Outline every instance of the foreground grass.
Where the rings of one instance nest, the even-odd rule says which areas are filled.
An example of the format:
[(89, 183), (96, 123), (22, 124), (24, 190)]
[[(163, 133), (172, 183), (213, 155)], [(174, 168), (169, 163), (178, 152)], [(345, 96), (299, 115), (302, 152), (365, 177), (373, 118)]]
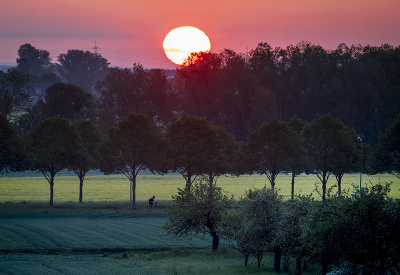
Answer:
[[(257, 268), (255, 259), (250, 260), (248, 267), (244, 267), (244, 260), (242, 255), (228, 248), (227, 244), (222, 241), (218, 252), (210, 252), (211, 240), (208, 236), (193, 236), (192, 240), (171, 238), (161, 228), (167, 218), (165, 208), (171, 202), (163, 201), (163, 207), (150, 209), (144, 201), (138, 203), (138, 209), (132, 212), (129, 202), (75, 203), (61, 203), (51, 207), (44, 203), (0, 203), (0, 274), (186, 274), (273, 274), (273, 256), (268, 254), (264, 258), (261, 268)], [(304, 270), (303, 274), (316, 274), (318, 269), (309, 265), (309, 270)], [(293, 274), (294, 261), (292, 261), (288, 274)]]

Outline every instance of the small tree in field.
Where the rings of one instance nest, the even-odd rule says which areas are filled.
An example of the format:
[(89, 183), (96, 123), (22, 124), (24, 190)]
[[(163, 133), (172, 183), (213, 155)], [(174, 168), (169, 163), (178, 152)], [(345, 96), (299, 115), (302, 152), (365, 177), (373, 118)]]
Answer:
[[(281, 199), (272, 189), (265, 188), (258, 190), (249, 190), (236, 208), (228, 212), (223, 217), (221, 225), (221, 233), (229, 242), (232, 247), (244, 255), (245, 259), (245, 266), (247, 266), (249, 256), (257, 257), (258, 267), (260, 267), (264, 252), (272, 249), (274, 239), (278, 231), (277, 225), (279, 220)], [(274, 269), (279, 270), (280, 257), (278, 252), (275, 259)], [(278, 246), (273, 250), (278, 251)]]
[(155, 129), (153, 124), (146, 115), (131, 112), (128, 116), (120, 121), (118, 127), (109, 130), (109, 138), (104, 147), (103, 155), (104, 159), (101, 169), (105, 174), (116, 173), (121, 173), (125, 175), (131, 183), (132, 199), (132, 208), (136, 210), (136, 181), (139, 171), (144, 170), (149, 170), (153, 173), (162, 173), (167, 171), (167, 163), (166, 156), (169, 146), (168, 142), (163, 136), (158, 134)]
[(190, 234), (199, 233), (212, 235), (212, 251), (218, 250), (219, 244), (219, 227), (221, 220), (222, 214), (226, 208), (230, 206), (232, 200), (225, 194), (221, 188), (217, 186), (215, 182), (205, 181), (207, 182), (194, 183), (190, 192), (187, 188), (179, 189), (177, 196), (173, 196), (174, 203), (168, 211), (169, 213), (169, 217), (166, 223), (163, 227), (168, 233), (179, 237), (190, 236)]
[(57, 117), (55, 118), (47, 119), (38, 124), (28, 135), (28, 147), (31, 164), (31, 169), (41, 172), (49, 183), (50, 185), (50, 205), (53, 205), (53, 191), (55, 175), (63, 169), (67, 169), (78, 159), (82, 158), (82, 152), (84, 151), (80, 137), (72, 127), (70, 123), (67, 119)]

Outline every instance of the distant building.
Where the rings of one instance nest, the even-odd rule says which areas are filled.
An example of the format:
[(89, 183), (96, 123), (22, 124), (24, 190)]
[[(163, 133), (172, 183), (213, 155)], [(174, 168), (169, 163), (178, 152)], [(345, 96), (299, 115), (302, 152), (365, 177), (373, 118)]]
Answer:
[(37, 101), (45, 98), (46, 94), (45, 92), (48, 87), (52, 85), (52, 83), (29, 83), (28, 85), (27, 94), (31, 97), (32, 101), (32, 104), (36, 104)]

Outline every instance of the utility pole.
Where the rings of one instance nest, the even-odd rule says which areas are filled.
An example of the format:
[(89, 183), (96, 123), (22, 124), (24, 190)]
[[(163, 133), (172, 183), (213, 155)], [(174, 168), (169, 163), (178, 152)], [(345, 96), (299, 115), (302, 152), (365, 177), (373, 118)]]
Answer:
[(95, 46), (92, 48), (90, 48), (94, 50), (94, 54), (98, 54), (98, 51), (97, 50), (101, 48), (97, 47), (97, 44), (95, 39)]

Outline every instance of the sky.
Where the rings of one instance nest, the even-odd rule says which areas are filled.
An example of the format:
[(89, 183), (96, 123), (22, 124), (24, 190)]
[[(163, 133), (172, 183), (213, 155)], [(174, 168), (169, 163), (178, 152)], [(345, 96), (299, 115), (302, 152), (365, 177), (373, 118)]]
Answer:
[(141, 64), (146, 68), (173, 68), (177, 67), (166, 57), (162, 47), (163, 40), (169, 31), (177, 27), (186, 26), (197, 27), (207, 34), (211, 42), (211, 51), (217, 53), (226, 48), (231, 49), (238, 53), (244, 53), (256, 48), (259, 43), (266, 42), (273, 47), (285, 47), (306, 41), (319, 45), (326, 49), (335, 49), (340, 43), (379, 46), (386, 43), (396, 46), (400, 46), (400, 0), (201, 0), (42, 0), (0, 0), (0, 63), (15, 63), (19, 46), (28, 43), (38, 49), (49, 51), (53, 62), (57, 62), (57, 56), (71, 49), (94, 51), (95, 40), (100, 54), (110, 62), (112, 66), (132, 67), (135, 62)]

